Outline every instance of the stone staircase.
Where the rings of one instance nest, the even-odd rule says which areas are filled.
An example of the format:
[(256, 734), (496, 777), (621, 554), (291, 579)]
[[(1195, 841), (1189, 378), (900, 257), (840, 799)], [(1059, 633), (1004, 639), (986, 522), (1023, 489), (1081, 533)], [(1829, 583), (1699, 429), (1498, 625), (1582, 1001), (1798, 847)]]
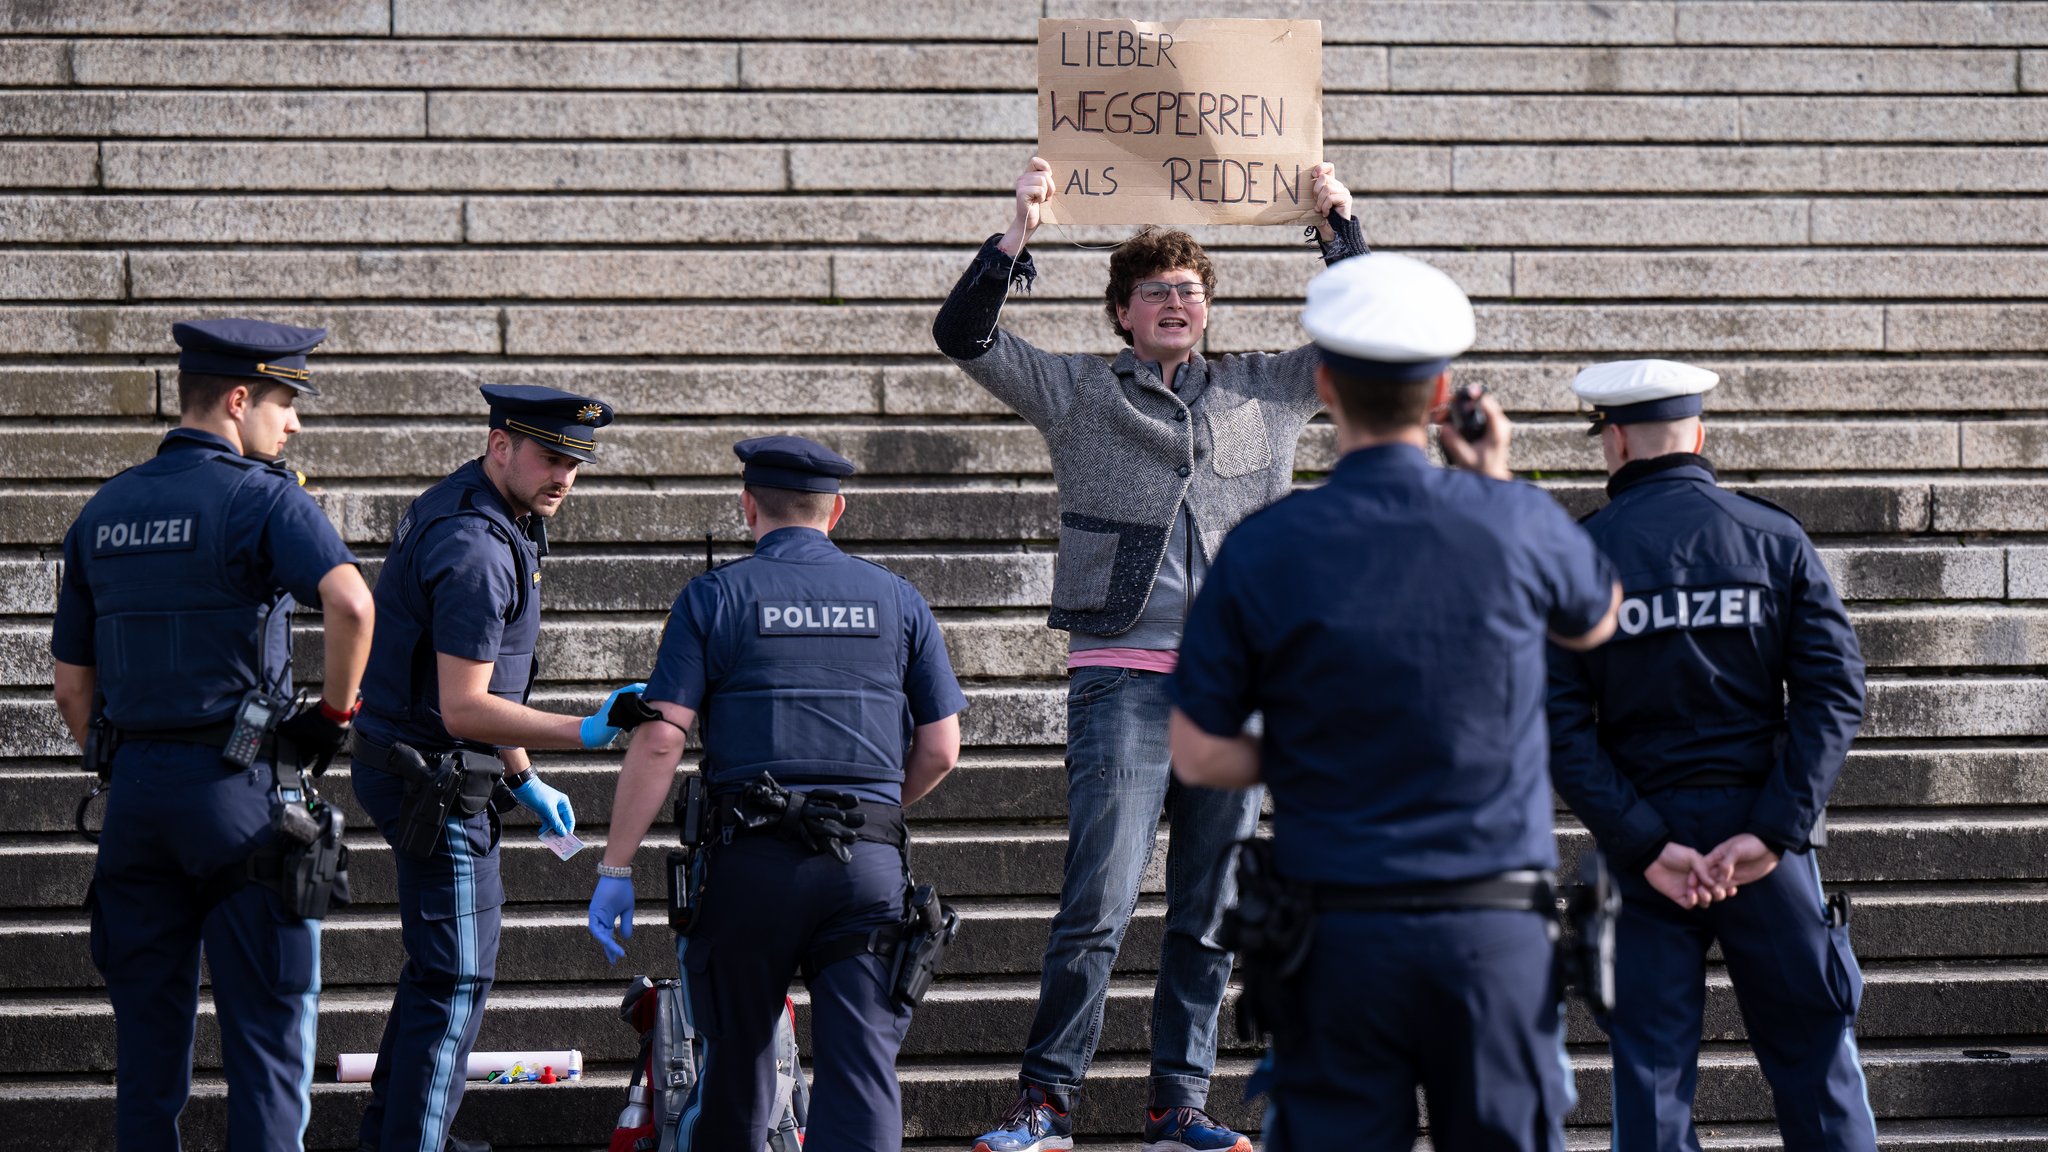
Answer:
[[(1564, 385), (1587, 361), (1660, 353), (1715, 368), (1708, 449), (1731, 484), (1791, 508), (1816, 536), (1849, 604), (1871, 666), (1870, 715), (1836, 796), (1824, 874), (1851, 894), (1867, 982), (1861, 1044), (1885, 1148), (2048, 1152), (2048, 315), (2048, 3), (1926, 3), (1907, 0), (1189, 0), (868, 0), (858, 5), (581, 0), (0, 1), (0, 1147), (73, 1151), (111, 1147), (113, 1033), (77, 909), (93, 857), (69, 826), (85, 781), (49, 701), (47, 637), (61, 533), (100, 480), (144, 456), (177, 412), (169, 322), (196, 314), (247, 314), (332, 328), (295, 458), (335, 523), (375, 570), (394, 516), (416, 492), (482, 446), (478, 381), (548, 383), (603, 395), (624, 414), (553, 528), (540, 704), (578, 711), (646, 670), (675, 591), (708, 562), (744, 553), (730, 442), (769, 430), (815, 435), (861, 463), (839, 539), (912, 578), (936, 607), (970, 698), (963, 767), (914, 813), (916, 868), (963, 908), (964, 932), (903, 1053), (907, 1145), (960, 1149), (1011, 1097), (1064, 845), (1062, 640), (1043, 628), (1058, 518), (1039, 437), (932, 353), (928, 322), (976, 242), (1008, 219), (1006, 189), (1032, 148), (1035, 20), (1052, 15), (1305, 17), (1324, 20), (1325, 151), (1355, 192), (1371, 242), (1442, 266), (1477, 300), (1479, 343), (1458, 374), (1497, 392), (1518, 423), (1516, 464), (1579, 514), (1603, 499), (1598, 461)], [(582, 1047), (590, 1068), (581, 1084), (473, 1088), (457, 1129), (510, 1148), (595, 1149), (617, 1115), (632, 1038), (612, 1013), (627, 974), (674, 970), (653, 888), (626, 961), (608, 968), (582, 928), (590, 857), (557, 864), (519, 816), (508, 831), (506, 928), (484, 1046)], [(372, 1049), (399, 958), (388, 849), (356, 835), (356, 905), (327, 924), (314, 1147), (351, 1148), (363, 1089), (331, 1082), (334, 1054)], [(1299, 293), (1317, 264), (1294, 228), (1198, 229), (1222, 275), (1207, 354), (1293, 346)], [(1153, 884), (1126, 939), (1079, 1125), (1091, 1147), (1134, 1152), (1161, 907)], [(1113, 228), (1042, 232), (1036, 289), (1003, 322), (1051, 350), (1113, 352), (1098, 300)], [(1724, 979), (1711, 987), (1699, 1109), (1709, 1149), (1775, 1148), (1769, 1102)], [(1606, 1148), (1607, 1074), (1599, 1032), (1574, 1008), (1572, 1148)], [(546, 754), (540, 766), (574, 797), (586, 840), (602, 839), (618, 755)], [(186, 1139), (204, 1150), (224, 1139), (217, 1031), (205, 1008)], [(1260, 1122), (1238, 1099), (1254, 1053), (1227, 1043), (1212, 1101), (1235, 1124)], [(1330, 429), (1312, 425), (1300, 444), (1304, 484), (1332, 464)], [(316, 622), (301, 620), (300, 672), (318, 669)], [(325, 784), (361, 830), (341, 764)], [(1588, 842), (1567, 816), (1559, 838), (1568, 859)]]

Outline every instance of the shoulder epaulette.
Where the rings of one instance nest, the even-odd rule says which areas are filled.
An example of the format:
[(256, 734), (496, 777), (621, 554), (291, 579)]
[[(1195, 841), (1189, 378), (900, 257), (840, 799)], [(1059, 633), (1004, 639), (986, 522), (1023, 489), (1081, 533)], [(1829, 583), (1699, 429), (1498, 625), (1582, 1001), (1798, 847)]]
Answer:
[(1723, 488), (1722, 490), (1785, 515), (1803, 530), (1803, 522), (1797, 515), (1768, 499), (1738, 489)]

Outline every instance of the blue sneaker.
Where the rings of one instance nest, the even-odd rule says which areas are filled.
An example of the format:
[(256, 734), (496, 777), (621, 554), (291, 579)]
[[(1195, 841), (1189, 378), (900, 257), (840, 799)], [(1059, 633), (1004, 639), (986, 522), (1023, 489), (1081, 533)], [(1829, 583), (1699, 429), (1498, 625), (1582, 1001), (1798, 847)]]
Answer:
[(1027, 1084), (1016, 1102), (999, 1120), (997, 1128), (979, 1138), (972, 1152), (1050, 1152), (1073, 1149), (1071, 1118), (1068, 1113), (1055, 1107), (1041, 1089)]
[(1164, 1109), (1149, 1109), (1143, 1133), (1143, 1152), (1252, 1152), (1252, 1144), (1248, 1137), (1215, 1123), (1201, 1108), (1183, 1106)]

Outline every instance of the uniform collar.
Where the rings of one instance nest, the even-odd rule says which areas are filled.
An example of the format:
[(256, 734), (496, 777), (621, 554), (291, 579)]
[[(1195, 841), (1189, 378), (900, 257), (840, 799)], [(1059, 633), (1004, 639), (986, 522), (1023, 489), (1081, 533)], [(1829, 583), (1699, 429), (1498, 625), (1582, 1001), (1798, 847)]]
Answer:
[(477, 498), (487, 504), (510, 523), (534, 545), (539, 555), (545, 557), (549, 552), (544, 518), (529, 514), (524, 517), (515, 516), (483, 467), (483, 457), (468, 461), (451, 476), (479, 494)]
[(1393, 442), (1355, 449), (1342, 456), (1331, 473), (1331, 480), (1362, 480), (1427, 470), (1432, 467), (1425, 453), (1414, 445), (1402, 442)]
[(239, 454), (234, 445), (219, 434), (204, 430), (180, 426), (172, 428), (164, 436), (158, 448), (158, 454), (170, 451), (197, 448), (213, 449), (233, 454)]
[(1631, 488), (1653, 480), (1676, 480), (1680, 479), (1718, 483), (1717, 473), (1708, 458), (1694, 453), (1674, 453), (1663, 456), (1628, 462), (1611, 476), (1606, 486), (1607, 494), (1612, 498)]
[(814, 558), (838, 551), (825, 532), (815, 528), (800, 526), (788, 526), (775, 529), (760, 538), (756, 544), (755, 555), (772, 558), (801, 560)]

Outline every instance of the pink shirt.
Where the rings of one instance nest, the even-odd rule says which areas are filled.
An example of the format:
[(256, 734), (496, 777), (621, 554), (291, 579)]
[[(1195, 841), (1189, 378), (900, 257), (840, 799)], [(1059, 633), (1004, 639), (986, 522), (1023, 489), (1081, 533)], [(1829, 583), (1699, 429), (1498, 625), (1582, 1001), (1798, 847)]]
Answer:
[(1083, 667), (1104, 666), (1167, 674), (1174, 672), (1177, 662), (1177, 650), (1159, 650), (1109, 647), (1070, 651), (1067, 667), (1069, 671)]

